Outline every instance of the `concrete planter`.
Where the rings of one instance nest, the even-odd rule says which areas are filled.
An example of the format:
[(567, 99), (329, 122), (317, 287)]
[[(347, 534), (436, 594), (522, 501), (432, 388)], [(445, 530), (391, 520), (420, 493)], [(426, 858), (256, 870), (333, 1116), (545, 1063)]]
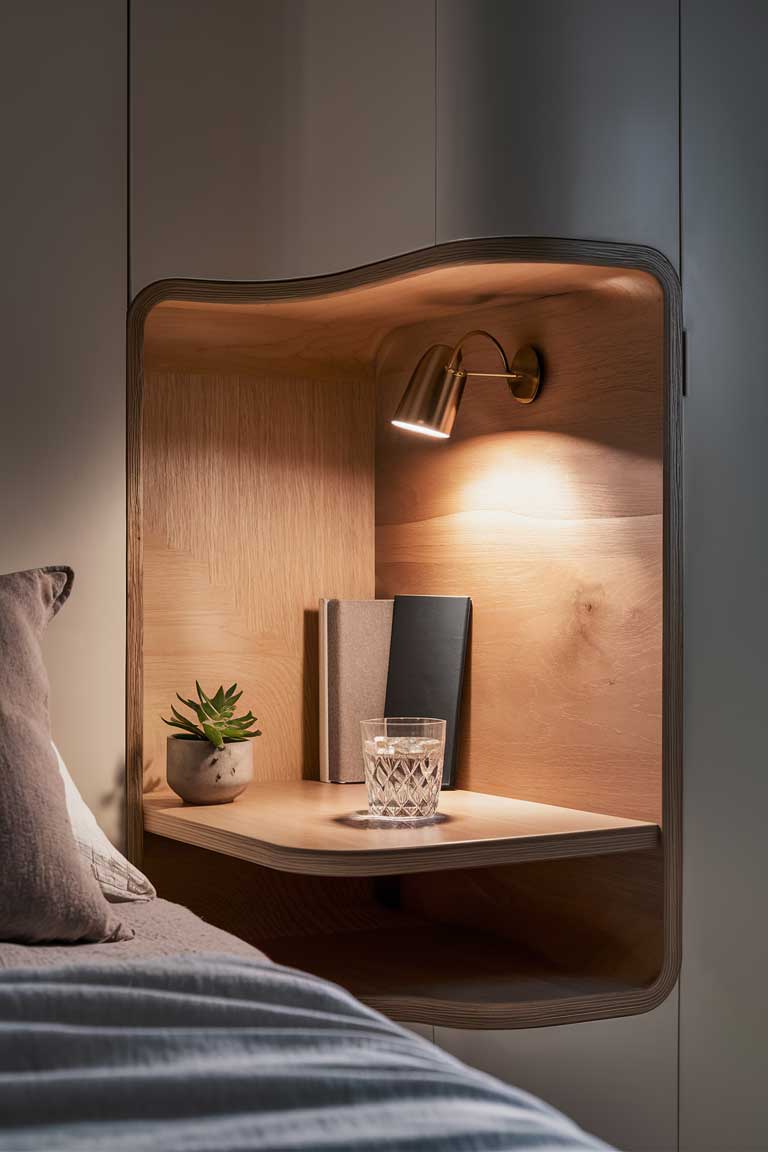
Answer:
[(253, 752), (251, 740), (226, 744), (223, 749), (217, 749), (207, 741), (187, 740), (169, 736), (167, 740), (167, 778), (169, 787), (188, 804), (209, 805), (231, 802), (241, 793), (253, 779)]

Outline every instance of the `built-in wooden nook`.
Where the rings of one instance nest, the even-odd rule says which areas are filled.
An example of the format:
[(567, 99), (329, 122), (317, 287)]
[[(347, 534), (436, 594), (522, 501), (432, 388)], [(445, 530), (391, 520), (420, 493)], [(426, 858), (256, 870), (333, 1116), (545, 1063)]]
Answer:
[[(673, 986), (679, 965), (680, 747), (680, 463), (681, 339), (679, 285), (669, 263), (651, 249), (570, 241), (494, 239), (445, 245), (331, 277), (259, 284), (160, 281), (138, 296), (129, 320), (129, 528), (128, 789), (129, 847), (164, 894), (262, 947), (272, 958), (338, 980), (371, 1004), (402, 1019), (469, 1027), (535, 1026), (644, 1011), (660, 1002)], [(366, 598), (408, 593), (471, 595), (474, 611), (456, 793), (442, 793), (447, 823), (405, 832), (373, 831), (344, 822), (362, 803), (359, 786), (318, 782), (318, 598)], [(197, 678), (212, 685), (238, 680), (260, 721), (255, 786), (232, 806), (185, 808), (165, 787), (163, 710)], [(534, 405), (515, 405), (503, 381), (470, 380), (450, 441), (411, 436), (388, 423), (415, 362), (430, 344), (452, 344), (477, 327), (490, 330), (509, 350), (531, 343), (541, 354), (544, 384)], [(466, 346), (478, 371), (496, 370), (481, 341)]]

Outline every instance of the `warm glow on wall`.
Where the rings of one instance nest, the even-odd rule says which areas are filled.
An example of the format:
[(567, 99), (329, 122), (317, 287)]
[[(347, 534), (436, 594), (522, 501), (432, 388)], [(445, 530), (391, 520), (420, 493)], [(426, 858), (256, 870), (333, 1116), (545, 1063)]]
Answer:
[(526, 433), (513, 436), (508, 434), (472, 442), (477, 463), (465, 473), (467, 478), (461, 490), (460, 498), (463, 509), (506, 512), (526, 518), (557, 519), (578, 512), (579, 496), (568, 467), (568, 451), (558, 451), (562, 437), (548, 433)]
[(493, 511), (510, 513), (520, 517), (545, 520), (610, 518), (622, 512), (628, 475), (632, 475), (632, 485), (638, 510), (656, 513), (659, 497), (659, 480), (657, 463), (654, 458), (616, 449), (589, 439), (551, 431), (521, 431), (474, 438), (457, 447), (462, 454), (461, 461), (454, 456), (454, 467), (465, 478), (457, 494), (462, 511)]

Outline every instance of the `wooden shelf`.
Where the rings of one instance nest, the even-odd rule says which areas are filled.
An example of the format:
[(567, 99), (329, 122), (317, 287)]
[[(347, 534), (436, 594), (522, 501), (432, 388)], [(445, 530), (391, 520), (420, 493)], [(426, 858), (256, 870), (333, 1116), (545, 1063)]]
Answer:
[(618, 963), (615, 973), (593, 973), (554, 964), (550, 959), (525, 946), (482, 931), (460, 932), (455, 925), (434, 923), (419, 917), (400, 914), (370, 930), (266, 939), (258, 943), (273, 961), (291, 967), (298, 967), (341, 984), (372, 1007), (397, 1019), (462, 1027), (497, 1027), (500, 1019), (507, 1018), (513, 1004), (517, 1025), (544, 1023), (553, 1006), (575, 997), (603, 997), (625, 994), (634, 986)]
[(336, 785), (310, 781), (295, 781), (253, 785), (231, 805), (188, 806), (166, 788), (144, 797), (144, 820), (146, 831), (281, 871), (328, 876), (379, 876), (486, 866), (515, 862), (622, 853), (656, 847), (659, 841), (659, 827), (652, 823), (458, 790), (441, 793), (439, 822), (421, 828), (373, 827), (360, 817), (366, 807), (365, 785)]

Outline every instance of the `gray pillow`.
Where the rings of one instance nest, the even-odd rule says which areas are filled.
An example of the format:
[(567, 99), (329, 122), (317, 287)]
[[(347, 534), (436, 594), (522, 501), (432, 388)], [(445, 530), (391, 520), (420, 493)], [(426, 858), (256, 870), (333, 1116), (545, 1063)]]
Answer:
[(57, 613), (69, 595), (74, 577), (71, 568), (57, 566), (0, 576), (0, 939), (35, 943), (54, 941), (105, 941), (129, 938), (133, 932), (124, 929), (104, 898), (95, 879), (82, 864), (68, 818), (64, 788), (50, 740), (48, 708), (48, 682), (39, 642), (50, 619)]

